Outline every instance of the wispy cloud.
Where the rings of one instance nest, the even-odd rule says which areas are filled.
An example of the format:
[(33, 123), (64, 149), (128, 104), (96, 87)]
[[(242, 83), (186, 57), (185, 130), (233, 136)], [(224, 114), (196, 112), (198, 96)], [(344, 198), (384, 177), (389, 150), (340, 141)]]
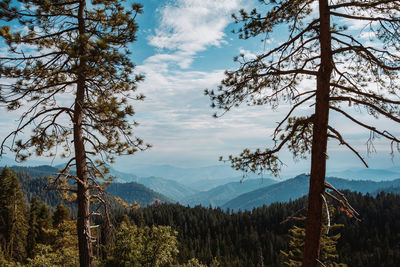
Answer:
[(239, 9), (241, 0), (222, 0), (218, 1), (212, 0), (205, 0), (201, 1), (195, 0), (178, 0), (174, 3), (170, 3), (159, 9), (160, 19), (159, 26), (155, 31), (155, 35), (149, 36), (149, 44), (161, 50), (159, 54), (154, 56), (148, 60), (155, 61), (165, 61), (176, 62), (182, 68), (188, 68), (192, 62), (195, 55), (211, 46), (220, 46), (226, 42), (224, 38), (227, 36), (224, 32), (226, 27), (231, 21), (230, 14)]

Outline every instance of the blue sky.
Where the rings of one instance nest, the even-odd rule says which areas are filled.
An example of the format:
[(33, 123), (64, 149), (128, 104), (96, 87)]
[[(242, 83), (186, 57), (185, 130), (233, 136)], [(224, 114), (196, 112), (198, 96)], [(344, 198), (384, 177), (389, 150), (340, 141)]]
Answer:
[[(214, 1), (179, 0), (173, 1), (161, 1), (151, 0), (142, 2), (145, 13), (138, 18), (140, 29), (137, 42), (132, 46), (133, 60), (138, 65), (138, 71), (145, 73), (146, 81), (138, 87), (147, 97), (145, 101), (136, 106), (137, 119), (141, 124), (137, 129), (137, 134), (153, 145), (152, 150), (119, 160), (121, 165), (131, 162), (138, 163), (172, 164), (184, 167), (214, 164), (218, 164), (218, 157), (240, 153), (244, 147), (253, 148), (270, 146), (272, 130), (288, 108), (285, 104), (277, 110), (272, 111), (269, 107), (250, 107), (244, 106), (230, 112), (218, 119), (211, 118), (213, 111), (210, 107), (210, 100), (202, 94), (205, 88), (216, 88), (222, 78), (224, 69), (234, 69), (233, 57), (243, 53), (249, 58), (260, 52), (267, 50), (283, 39), (285, 28), (281, 28), (264, 43), (259, 40), (240, 40), (231, 30), (239, 27), (232, 22), (231, 14), (241, 8), (250, 9), (257, 1), (226, 0)], [(362, 166), (352, 154), (332, 143), (330, 147), (330, 159), (328, 163), (331, 168), (345, 168)], [(397, 163), (390, 160), (387, 144), (377, 141), (377, 153), (366, 156), (372, 168), (385, 168)], [(348, 124), (342, 127), (347, 137), (362, 152), (366, 152), (365, 142), (367, 133)], [(287, 171), (308, 170), (309, 161), (293, 162), (289, 153), (283, 152), (282, 157), (288, 166)], [(308, 82), (304, 86), (313, 86), (313, 82)]]
[[(184, 167), (193, 167), (219, 164), (218, 157), (238, 154), (245, 148), (264, 148), (272, 145), (271, 134), (277, 122), (281, 120), (289, 106), (282, 105), (278, 110), (272, 110), (268, 107), (251, 107), (243, 106), (231, 111), (219, 119), (213, 119), (209, 98), (203, 94), (205, 88), (216, 88), (223, 77), (224, 69), (234, 69), (233, 57), (243, 53), (248, 58), (267, 50), (281, 40), (286, 29), (280, 28), (266, 43), (259, 40), (240, 40), (231, 31), (237, 27), (230, 15), (242, 8), (249, 9), (258, 1), (252, 0), (170, 0), (166, 1), (152, 0), (143, 0), (144, 14), (138, 16), (139, 31), (137, 35), (138, 41), (131, 45), (132, 60), (137, 66), (137, 71), (144, 74), (146, 78), (139, 86), (138, 90), (146, 95), (145, 102), (134, 103), (136, 113), (135, 118), (140, 124), (136, 129), (136, 135), (154, 146), (151, 150), (138, 153), (130, 157), (123, 157), (118, 159), (116, 167), (127, 171), (132, 164), (168, 164)], [(352, 154), (332, 143), (329, 147), (329, 157), (328, 164), (330, 168), (344, 169), (352, 167), (362, 167), (361, 163)], [(367, 160), (373, 168), (386, 168), (398, 164), (398, 155), (391, 162), (388, 144), (378, 141), (376, 146), (378, 154), (371, 154)], [(365, 143), (368, 134), (344, 122), (337, 121), (349, 141), (365, 155), (366, 148)], [(281, 157), (288, 166), (282, 172), (293, 172), (308, 171), (309, 161), (294, 162), (285, 150)], [(16, 117), (2, 115), (0, 121), (0, 136), (4, 137)], [(302, 87), (314, 87), (313, 81), (307, 81)], [(377, 122), (386, 127), (396, 127), (384, 121)], [(305, 114), (311, 110), (302, 110)], [(339, 119), (333, 116), (334, 121)]]

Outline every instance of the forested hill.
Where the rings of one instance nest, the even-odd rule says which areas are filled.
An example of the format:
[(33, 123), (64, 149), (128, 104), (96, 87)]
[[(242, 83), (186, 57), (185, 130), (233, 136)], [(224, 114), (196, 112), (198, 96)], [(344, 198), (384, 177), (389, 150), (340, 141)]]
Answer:
[[(259, 207), (263, 205), (268, 205), (274, 202), (285, 202), (296, 199), (308, 194), (309, 181), (309, 177), (303, 174), (294, 178), (249, 192), (241, 195), (229, 201), (222, 206), (223, 209), (229, 208), (235, 210), (250, 210), (255, 207)], [(346, 189), (363, 193), (376, 193), (389, 187), (395, 186), (400, 186), (400, 179), (389, 181), (383, 181), (379, 182), (358, 180), (349, 180), (338, 178), (330, 177), (326, 180), (338, 189), (342, 190)]]
[(11, 166), (13, 167), (8, 166), (11, 170), (16, 171), (22, 171), (34, 178), (38, 178), (44, 176), (48, 176), (46, 177), (53, 175), (59, 171), (58, 168), (47, 165), (43, 165), (39, 166), (28, 167), (24, 166)]
[[(306, 206), (306, 197), (286, 203), (275, 203), (248, 211), (238, 212), (225, 211), (219, 208), (215, 209), (198, 206), (192, 208), (174, 204), (147, 207), (135, 211), (131, 211), (129, 215), (137, 225), (169, 225), (178, 232), (179, 250), (179, 262), (185, 262), (194, 255), (202, 262), (209, 264), (215, 256), (221, 264), (221, 267), (230, 266), (272, 266), (276, 267), (283, 266), (280, 251), (288, 251), (288, 230), (294, 225), (304, 228), (304, 221), (291, 221), (281, 224), (285, 219)], [(361, 222), (336, 211), (331, 216), (331, 223), (344, 224), (342, 228), (330, 231), (330, 235), (341, 234), (337, 247), (339, 255), (338, 262), (345, 263), (349, 266), (375, 267), (396, 266), (400, 261), (400, 195), (379, 193), (376, 197), (345, 191), (345, 195), (351, 204), (360, 214)]]
[(187, 197), (181, 201), (182, 204), (191, 206), (200, 205), (207, 207), (211, 205), (213, 207), (217, 207), (222, 205), (232, 199), (242, 194), (261, 188), (274, 184), (278, 181), (266, 178), (262, 179), (247, 179), (242, 182), (232, 182), (222, 185), (218, 186), (207, 191), (200, 192)]
[(128, 183), (113, 183), (107, 187), (107, 192), (114, 196), (119, 197), (128, 203), (132, 203), (137, 202), (141, 205), (147, 205), (151, 204), (155, 201), (160, 201), (166, 203), (171, 203), (175, 202), (175, 201), (165, 196), (160, 193), (154, 191), (141, 184), (134, 182)]
[[(20, 183), (22, 190), (28, 201), (29, 201), (36, 195), (43, 201), (50, 206), (54, 207), (58, 204), (60, 200), (56, 191), (47, 191), (46, 187), (48, 184), (48, 177), (56, 172), (59, 169), (48, 166), (40, 166), (38, 167), (12, 167), (10, 168), (16, 175)], [(151, 204), (156, 200), (168, 203), (174, 202), (175, 201), (138, 183), (132, 182), (123, 184), (115, 183), (111, 184), (107, 189), (108, 192), (113, 195), (119, 197), (128, 203), (138, 202), (140, 205), (145, 206)]]

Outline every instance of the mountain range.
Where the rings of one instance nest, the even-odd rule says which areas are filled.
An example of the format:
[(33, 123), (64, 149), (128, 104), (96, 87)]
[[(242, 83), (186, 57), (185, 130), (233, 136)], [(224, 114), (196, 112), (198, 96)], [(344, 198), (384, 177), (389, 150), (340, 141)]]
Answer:
[[(242, 209), (243, 210), (250, 210), (255, 207), (259, 207), (263, 205), (268, 205), (274, 202), (287, 202), (291, 200), (294, 200), (308, 194), (309, 180), (309, 176), (303, 174), (293, 178), (277, 183), (246, 193), (234, 198), (222, 205), (222, 208), (236, 210)], [(400, 186), (400, 179), (388, 181), (382, 181), (378, 182), (365, 180), (349, 180), (332, 177), (328, 177), (327, 181), (340, 191), (346, 189), (362, 193), (376, 193), (387, 188)]]
[[(34, 195), (39, 196), (41, 200), (46, 202), (49, 205), (55, 207), (60, 200), (56, 191), (47, 191), (46, 187), (48, 184), (48, 177), (54, 175), (59, 169), (49, 166), (25, 167), (19, 166), (9, 167), (17, 176), (21, 186), (21, 188), (28, 201), (30, 201)], [(160, 193), (152, 190), (141, 184), (135, 182), (121, 183), (116, 182), (107, 187), (107, 192), (114, 196), (119, 197), (126, 202), (131, 204), (137, 201), (140, 205), (144, 206), (152, 204), (156, 200), (167, 203), (176, 202)]]
[(341, 171), (329, 171), (327, 172), (327, 176), (336, 177), (342, 177), (347, 179), (360, 180), (370, 180), (374, 181), (391, 180), (395, 179), (400, 178), (400, 168), (398, 167), (391, 167), (393, 168), (385, 169), (355, 168), (343, 170)]
[[(138, 202), (142, 205), (149, 205), (156, 199), (165, 202), (178, 202), (184, 205), (193, 206), (197, 205), (227, 208), (234, 210), (249, 210), (256, 207), (276, 202), (285, 202), (299, 198), (308, 193), (309, 178), (304, 174), (283, 181), (267, 178), (258, 178), (254, 175), (245, 179), (241, 176), (237, 176), (238, 172), (232, 170), (226, 166), (214, 166), (199, 168), (180, 168), (167, 165), (158, 166), (152, 165), (142, 165), (135, 167), (137, 172), (122, 172), (110, 167), (110, 174), (116, 177), (114, 181), (107, 189), (110, 193), (120, 197), (128, 203)], [(344, 179), (332, 177), (327, 179), (332, 185), (341, 190), (346, 189), (363, 193), (375, 194), (381, 190), (389, 192), (399, 192), (400, 182), (400, 174), (400, 168), (394, 167), (390, 169), (353, 169), (335, 172), (336, 175), (345, 175), (346, 178), (350, 177), (357, 180)], [(33, 187), (36, 193), (39, 185), (44, 187), (45, 183), (43, 177), (54, 175), (62, 165), (57, 165), (56, 167), (46, 166), (29, 167), (25, 166), (13, 166), (12, 169), (29, 174), (33, 181), (25, 179), (28, 183), (27, 188)], [(5, 165), (5, 161), (0, 161), (0, 166)], [(41, 196), (45, 196), (46, 192), (40, 192)]]
[(199, 205), (206, 207), (210, 206), (215, 207), (222, 205), (233, 198), (245, 193), (264, 187), (271, 185), (277, 182), (276, 180), (265, 178), (259, 178), (255, 179), (247, 179), (240, 182), (232, 182), (222, 185), (216, 187), (207, 191), (203, 191), (192, 195), (182, 200), (181, 204), (192, 206)]

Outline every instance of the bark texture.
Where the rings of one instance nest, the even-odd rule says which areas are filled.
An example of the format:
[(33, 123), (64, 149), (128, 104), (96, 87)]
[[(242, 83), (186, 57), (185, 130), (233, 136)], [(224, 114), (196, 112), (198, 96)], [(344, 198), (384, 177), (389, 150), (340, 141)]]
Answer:
[(311, 160), (311, 167), (310, 182), (308, 200), (308, 214), (306, 224), (306, 234), (304, 250), (303, 265), (305, 267), (317, 266), (320, 253), (320, 241), (322, 224), (323, 202), (322, 195), (325, 189), (324, 187), (326, 170), (327, 147), (328, 131), (329, 109), (330, 80), (333, 67), (332, 56), (330, 25), (330, 16), (327, 0), (319, 0), (320, 23), (319, 36), (321, 47), (321, 61), (317, 77), (317, 89), (316, 96), (315, 115), (313, 127), (313, 134)]
[(76, 161), (76, 168), (78, 181), (77, 186), (77, 193), (78, 211), (77, 226), (79, 250), (80, 264), (81, 267), (86, 267), (93, 266), (93, 261), (90, 226), (90, 196), (88, 178), (87, 173), (86, 154), (83, 137), (82, 123), (84, 114), (83, 112), (85, 100), (85, 72), (86, 62), (85, 58), (86, 52), (86, 45), (83, 41), (85, 34), (85, 26), (84, 13), (86, 4), (86, 0), (81, 0), (78, 12), (78, 21), (80, 45), (79, 48), (80, 59), (79, 66), (79, 71), (77, 83), (77, 89), (74, 110), (74, 145)]

